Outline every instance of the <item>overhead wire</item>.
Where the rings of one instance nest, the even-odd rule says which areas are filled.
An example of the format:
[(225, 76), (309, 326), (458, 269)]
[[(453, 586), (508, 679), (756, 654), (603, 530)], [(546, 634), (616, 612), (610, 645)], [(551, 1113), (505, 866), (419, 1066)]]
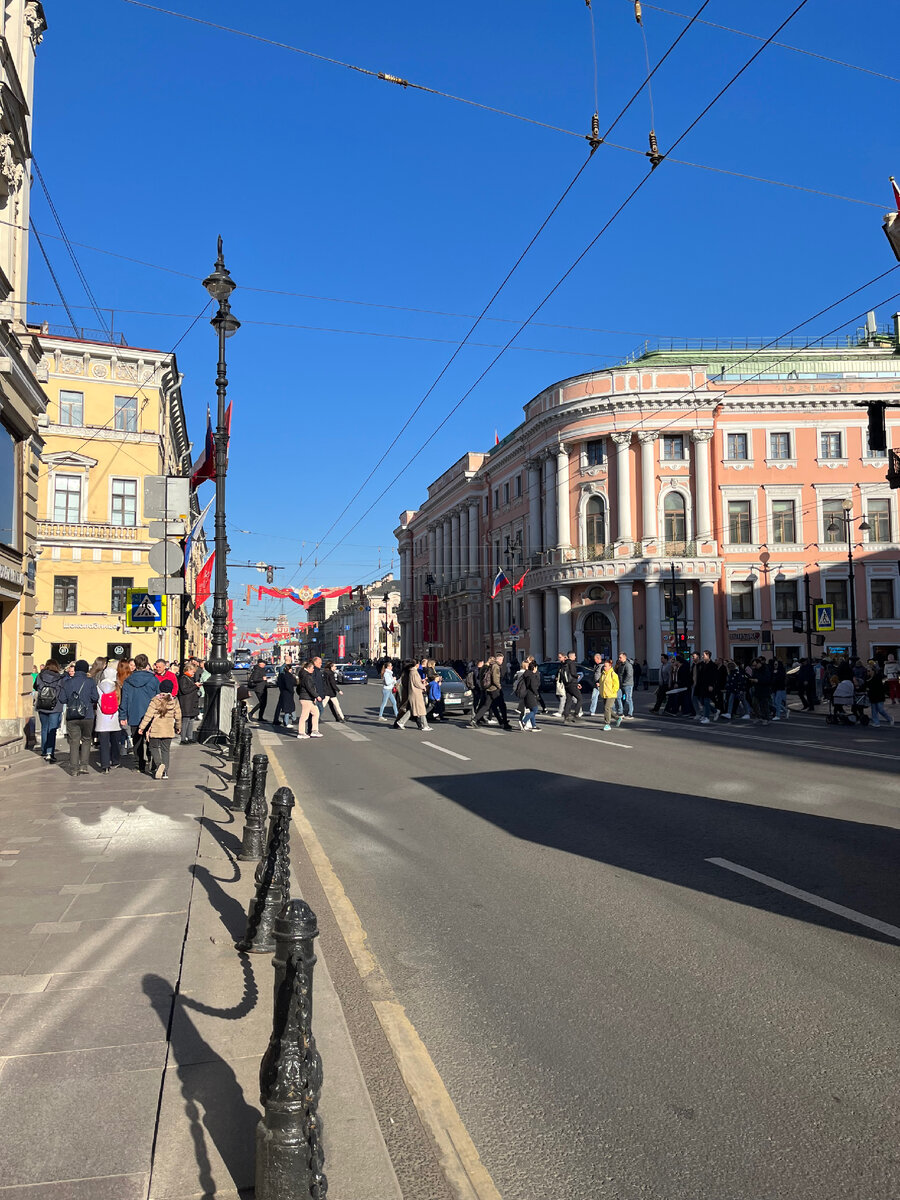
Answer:
[[(485, 368), (475, 381), (451, 407), (439, 423), (369, 507), (369, 510), (382, 499), (478, 386), (531, 320), (544, 306), (646, 184), (656, 170), (652, 163), (650, 170), (638, 182), (594, 237), (575, 259)], [(672, 143), (670, 150), (680, 144), (719, 100), (741, 77), (772, 41), (806, 5), (810, 0), (799, 0), (799, 2), (768, 38), (730, 78)], [(329, 533), (340, 520), (374, 474), (374, 469), (329, 528)], [(347, 531), (348, 536), (364, 519), (364, 514)], [(638, 90), (622, 111), (624, 113), (642, 89)], [(710, 0), (705, 0), (698, 13), (703, 11)], [(328, 551), (324, 557), (328, 558), (333, 551)], [(384, 460), (385, 454), (377, 465)]]
[[(60, 282), (56, 274), (33, 218), (29, 223), (48, 271), (68, 317), (73, 331), (77, 335), (77, 328), (73, 313), (64, 293)], [(27, 231), (27, 227), (18, 225), (19, 229)]]

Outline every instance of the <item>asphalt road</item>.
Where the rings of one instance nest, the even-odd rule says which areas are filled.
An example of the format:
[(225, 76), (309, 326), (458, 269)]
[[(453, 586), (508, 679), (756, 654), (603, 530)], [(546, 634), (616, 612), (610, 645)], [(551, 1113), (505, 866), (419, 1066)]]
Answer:
[(826, 728), (819, 716), (761, 728), (747, 722), (701, 726), (642, 716), (605, 735), (595, 722), (570, 729), (546, 719), (539, 735), (468, 730), (460, 720), (427, 733), (395, 731), (375, 719), (380, 687), (344, 688), (345, 727), (324, 721), (321, 741), (284, 740), (278, 755), (369, 936), (370, 944), (433, 1059), (504, 1200), (569, 1197), (579, 1200), (878, 1200), (900, 1196), (900, 1151), (897, 1138), (900, 929), (898, 765), (900, 732)]

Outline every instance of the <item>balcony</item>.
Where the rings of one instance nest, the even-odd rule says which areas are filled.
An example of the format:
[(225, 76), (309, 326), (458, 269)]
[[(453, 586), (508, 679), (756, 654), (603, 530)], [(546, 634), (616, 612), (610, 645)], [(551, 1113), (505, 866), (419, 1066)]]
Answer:
[(693, 558), (696, 554), (696, 541), (665, 541), (660, 543), (660, 554), (665, 557), (684, 557)]
[(82, 523), (69, 523), (39, 520), (37, 532), (38, 539), (65, 539), (77, 541), (126, 542), (144, 541), (144, 526), (122, 526), (96, 522)]
[(561, 550), (560, 556), (563, 562), (593, 562), (611, 560), (615, 557), (615, 546), (611, 543), (605, 544), (593, 544), (581, 545)]

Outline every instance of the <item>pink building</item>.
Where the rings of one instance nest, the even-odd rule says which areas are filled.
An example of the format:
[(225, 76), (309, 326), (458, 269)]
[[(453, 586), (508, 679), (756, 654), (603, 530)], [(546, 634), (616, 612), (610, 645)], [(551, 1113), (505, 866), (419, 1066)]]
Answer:
[[(812, 654), (849, 649), (854, 600), (858, 654), (897, 653), (900, 646), (900, 535), (896, 494), (887, 483), (887, 454), (869, 451), (865, 402), (879, 399), (900, 404), (900, 313), (889, 332), (865, 331), (841, 345), (757, 349), (741, 347), (655, 350), (621, 367), (555, 382), (524, 406), (525, 420), (488, 453), (467, 453), (430, 485), (422, 508), (402, 513), (397, 530), (401, 564), (401, 644), (403, 655), (433, 650), (437, 657), (467, 660), (512, 643), (541, 660), (573, 648), (580, 659), (592, 653), (626, 651), (654, 666), (674, 644), (673, 599), (684, 646), (745, 659), (764, 651), (786, 658), (806, 654), (806, 632), (795, 631), (796, 615), (818, 600), (834, 605), (835, 627)], [(888, 447), (900, 445), (900, 409), (886, 409)], [(521, 589), (506, 588), (491, 601), (491, 582), (501, 567)], [(849, 588), (848, 529), (854, 558), (854, 592)]]

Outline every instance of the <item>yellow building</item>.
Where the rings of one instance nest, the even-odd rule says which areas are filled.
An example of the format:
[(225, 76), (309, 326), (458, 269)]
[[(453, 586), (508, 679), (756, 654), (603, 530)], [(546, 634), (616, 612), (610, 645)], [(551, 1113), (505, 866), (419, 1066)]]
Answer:
[[(41, 431), (44, 441), (38, 488), (35, 666), (51, 658), (61, 663), (98, 657), (132, 657), (141, 653), (170, 660), (205, 651), (205, 610), (189, 615), (185, 622), (184, 646), (181, 642), (181, 599), (169, 596), (167, 628), (159, 630), (136, 630), (125, 627), (126, 590), (145, 585), (158, 574), (147, 561), (152, 539), (144, 509), (144, 477), (190, 475), (191, 458), (177, 365), (174, 354), (107, 342), (51, 335), (45, 326), (36, 330), (43, 352), (41, 367), (48, 404)], [(192, 595), (195, 573), (207, 554), (202, 536), (196, 539), (186, 582)]]

